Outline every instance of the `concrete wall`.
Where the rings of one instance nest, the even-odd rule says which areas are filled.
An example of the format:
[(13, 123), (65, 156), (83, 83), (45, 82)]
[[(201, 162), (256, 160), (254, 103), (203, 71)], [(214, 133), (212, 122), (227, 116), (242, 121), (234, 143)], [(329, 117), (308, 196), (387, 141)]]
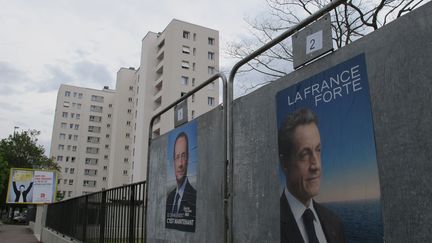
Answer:
[(223, 213), (223, 194), (224, 162), (223, 149), (224, 141), (223, 135), (222, 110), (220, 106), (213, 110), (197, 118), (197, 138), (198, 150), (197, 154), (198, 160), (197, 173), (196, 226), (195, 233), (184, 232), (171, 229), (165, 229), (165, 209), (166, 199), (168, 192), (166, 188), (167, 180), (167, 150), (168, 134), (159, 137), (153, 141), (151, 148), (151, 155), (149, 171), (149, 196), (147, 222), (147, 242), (180, 242), (205, 242), (210, 243), (223, 241), (223, 226), (224, 222)]
[(432, 160), (432, 114), (431, 110), (432, 104), (430, 97), (432, 93), (432, 40), (432, 2), (371, 34), (317, 61), (234, 102), (234, 218), (234, 242), (280, 242), (278, 161), (276, 115), (275, 97), (277, 92), (362, 53), (365, 53), (370, 90), (381, 191), (381, 202), (383, 213), (385, 242), (430, 242), (432, 237), (429, 233), (432, 220), (430, 211)]
[[(371, 34), (250, 94), (235, 101), (233, 109), (234, 129), (234, 173), (233, 230), (234, 242), (280, 242), (279, 181), (278, 175), (279, 165), (277, 145), (276, 109), (275, 98), (277, 92), (284, 89), (360, 54), (365, 54), (370, 93), (381, 193), (381, 202), (384, 225), (384, 237), (386, 242), (430, 242), (432, 238), (429, 233), (432, 217), (430, 210), (432, 159), (432, 124), (431, 100), (432, 88), (432, 74), (429, 70), (432, 66), (432, 2)], [(167, 135), (161, 136), (153, 142), (149, 169), (148, 242), (223, 242), (223, 154), (222, 111), (218, 108), (198, 118), (198, 162), (197, 224), (195, 234), (165, 229), (166, 173)]]

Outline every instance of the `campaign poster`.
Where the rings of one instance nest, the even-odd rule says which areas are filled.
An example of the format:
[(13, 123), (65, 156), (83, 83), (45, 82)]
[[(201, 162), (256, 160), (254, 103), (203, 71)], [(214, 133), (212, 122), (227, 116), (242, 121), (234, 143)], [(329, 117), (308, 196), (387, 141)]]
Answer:
[(24, 204), (28, 204), (51, 203), (55, 201), (56, 181), (56, 173), (53, 171), (41, 171), (30, 169), (22, 169), (12, 168), (10, 172), (9, 185), (6, 203)]
[(192, 121), (181, 126), (170, 132), (168, 136), (167, 157), (167, 180), (166, 217), (165, 228), (188, 232), (195, 232), (196, 218), (196, 203), (197, 187), (196, 183), (197, 179), (197, 125), (196, 121)]
[[(364, 54), (361, 54), (287, 88), (276, 94), (277, 114), (280, 192), (280, 220), (281, 242), (303, 242), (303, 239), (317, 238), (321, 242), (324, 237), (327, 242), (348, 242), (352, 243), (373, 242), (383, 242), (383, 226), (380, 199), (380, 189), (367, 72)], [(311, 211), (314, 217), (309, 217), (310, 213), (305, 211)]]

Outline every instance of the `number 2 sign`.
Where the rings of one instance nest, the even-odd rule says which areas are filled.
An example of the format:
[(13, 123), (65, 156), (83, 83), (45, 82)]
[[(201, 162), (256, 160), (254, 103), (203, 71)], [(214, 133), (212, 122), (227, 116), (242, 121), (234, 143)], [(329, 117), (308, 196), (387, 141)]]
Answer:
[(307, 36), (306, 39), (306, 54), (322, 49), (323, 45), (323, 33), (321, 29), (320, 31), (319, 31)]

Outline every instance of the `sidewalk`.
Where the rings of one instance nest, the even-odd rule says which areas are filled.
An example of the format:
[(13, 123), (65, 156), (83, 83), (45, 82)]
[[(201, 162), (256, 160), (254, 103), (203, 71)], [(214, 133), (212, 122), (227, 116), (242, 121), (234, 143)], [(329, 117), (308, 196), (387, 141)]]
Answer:
[(0, 242), (9, 243), (35, 243), (39, 242), (33, 234), (28, 225), (14, 225), (4, 224), (0, 222)]

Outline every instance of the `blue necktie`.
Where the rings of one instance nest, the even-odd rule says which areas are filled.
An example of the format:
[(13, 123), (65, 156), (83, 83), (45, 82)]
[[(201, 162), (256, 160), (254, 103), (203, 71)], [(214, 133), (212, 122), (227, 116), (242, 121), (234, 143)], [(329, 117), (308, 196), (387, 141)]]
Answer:
[(177, 213), (178, 211), (178, 202), (180, 197), (179, 193), (176, 193), (176, 195), (174, 205), (173, 213)]

